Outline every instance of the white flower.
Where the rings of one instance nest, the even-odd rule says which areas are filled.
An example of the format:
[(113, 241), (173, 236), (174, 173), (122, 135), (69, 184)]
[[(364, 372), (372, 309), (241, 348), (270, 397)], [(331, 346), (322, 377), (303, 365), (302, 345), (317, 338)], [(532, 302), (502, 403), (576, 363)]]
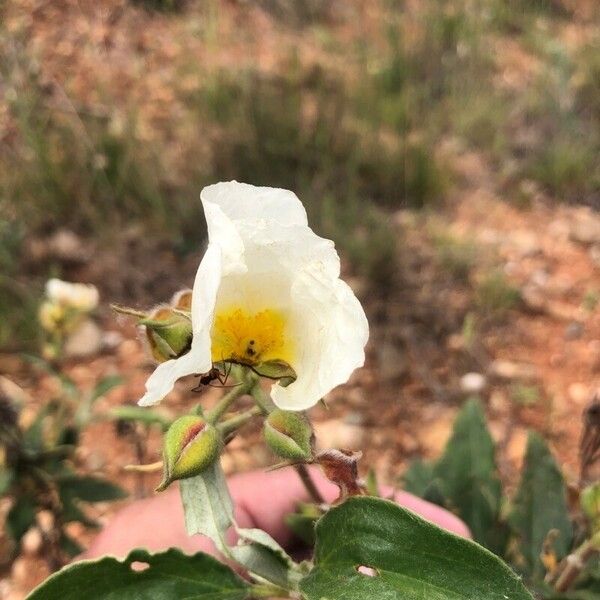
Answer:
[(99, 300), (99, 294), (97, 289), (93, 284), (72, 283), (54, 278), (47, 281), (46, 286), (46, 296), (52, 302), (62, 306), (76, 309), (82, 312), (90, 312), (97, 307)]
[(178, 378), (194, 373), (205, 373), (218, 361), (231, 360), (252, 365), (271, 360), (282, 360), (293, 368), (298, 377), (287, 388), (275, 383), (272, 389), (272, 399), (281, 409), (304, 410), (316, 404), (326, 393), (347, 380), (352, 372), (364, 364), (364, 347), (368, 338), (368, 324), (362, 307), (347, 284), (339, 279), (340, 263), (333, 243), (316, 235), (308, 226), (305, 209), (295, 194), (287, 190), (247, 185), (233, 181), (209, 186), (202, 191), (201, 196), (208, 227), (208, 247), (196, 274), (191, 305), (193, 336), (190, 351), (182, 357), (160, 364), (147, 381), (147, 392), (140, 401), (140, 405), (153, 405), (169, 393)]

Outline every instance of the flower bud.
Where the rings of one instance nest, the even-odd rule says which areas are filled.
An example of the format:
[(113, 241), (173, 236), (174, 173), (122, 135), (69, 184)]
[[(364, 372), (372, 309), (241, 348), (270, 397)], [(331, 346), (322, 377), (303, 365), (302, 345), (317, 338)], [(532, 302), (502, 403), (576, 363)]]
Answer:
[(138, 322), (145, 327), (147, 338), (154, 358), (160, 363), (170, 359), (177, 358), (190, 350), (192, 337), (192, 327), (191, 318), (181, 311), (165, 306), (161, 306), (154, 310), (147, 318), (142, 319)]
[(163, 454), (164, 464), (163, 480), (156, 489), (162, 491), (175, 480), (191, 477), (199, 474), (218, 459), (222, 446), (220, 434), (217, 429), (199, 416), (189, 415), (178, 418), (165, 433)]
[(277, 456), (291, 460), (309, 460), (312, 456), (312, 450), (313, 432), (310, 424), (302, 413), (292, 412), (276, 409), (266, 418), (264, 426), (264, 435), (266, 443)]

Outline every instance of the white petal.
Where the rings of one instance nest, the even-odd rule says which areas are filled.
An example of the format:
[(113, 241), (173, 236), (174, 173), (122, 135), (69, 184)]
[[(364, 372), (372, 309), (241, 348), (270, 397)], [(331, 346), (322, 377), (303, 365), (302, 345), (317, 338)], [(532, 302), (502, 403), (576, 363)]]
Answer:
[(196, 275), (193, 289), (191, 313), (192, 317), (193, 338), (190, 351), (178, 359), (169, 360), (159, 365), (146, 382), (146, 393), (138, 403), (141, 407), (158, 403), (172, 390), (177, 379), (195, 373), (206, 373), (212, 367), (210, 330), (212, 325), (216, 298), (221, 280), (221, 272), (222, 254), (220, 246), (216, 244), (210, 244), (201, 262)]
[(298, 358), (294, 367), (298, 376), (295, 382), (285, 388), (275, 384), (272, 389), (272, 398), (276, 405), (285, 410), (304, 410), (314, 405), (327, 393), (337, 386), (347, 381), (353, 371), (364, 364), (364, 347), (368, 339), (368, 323), (362, 307), (352, 291), (342, 280), (329, 276), (314, 262), (295, 279), (292, 289), (294, 327), (296, 331), (295, 345)]
[(238, 221), (264, 219), (278, 222), (282, 225), (307, 225), (307, 215), (304, 207), (296, 195), (291, 191), (277, 188), (252, 186), (252, 185), (232, 181), (218, 183), (204, 188), (201, 193), (202, 202), (216, 204), (231, 221)]

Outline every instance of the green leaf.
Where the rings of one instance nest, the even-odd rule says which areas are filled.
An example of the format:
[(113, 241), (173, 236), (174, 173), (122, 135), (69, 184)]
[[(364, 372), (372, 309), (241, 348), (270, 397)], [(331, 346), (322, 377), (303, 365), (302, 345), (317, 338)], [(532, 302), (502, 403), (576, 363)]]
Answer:
[(29, 496), (19, 496), (18, 500), (14, 504), (9, 511), (6, 518), (6, 529), (14, 540), (19, 542), (28, 529), (35, 524), (36, 516), (36, 510), (37, 506), (34, 499)]
[(127, 493), (121, 488), (107, 481), (89, 476), (70, 476), (61, 478), (57, 482), (61, 490), (61, 495), (89, 502), (115, 501), (127, 497)]
[[(316, 529), (317, 540), (315, 558), (315, 568), (299, 584), (307, 600), (368, 600), (533, 600), (518, 578), (499, 558), (475, 543), (449, 533), (391, 502), (373, 497), (354, 497), (329, 511), (318, 523)], [(373, 577), (368, 576), (358, 571), (361, 566), (376, 570)]]
[[(208, 555), (201, 553), (189, 556), (174, 548), (162, 553), (152, 554), (144, 550), (134, 550), (122, 561), (109, 557), (75, 563), (54, 574), (28, 596), (27, 600), (123, 600), (174, 600), (178, 599), (215, 600), (243, 600), (249, 597), (249, 586), (227, 567)], [(136, 562), (148, 566), (143, 570), (137, 571), (132, 568)]]
[(61, 548), (65, 553), (71, 557), (74, 557), (78, 555), (83, 551), (83, 547), (73, 538), (68, 535), (64, 532), (62, 532), (59, 543)]
[(231, 548), (232, 554), (236, 561), (247, 569), (252, 575), (285, 588), (290, 585), (290, 575), (295, 566), (294, 562), (274, 539), (264, 531), (259, 529), (251, 529), (235, 528), (240, 538), (240, 544)]
[(8, 492), (14, 479), (14, 474), (11, 469), (5, 468), (0, 468), (0, 497)]
[(475, 540), (497, 553), (502, 553), (506, 539), (499, 530), (499, 517), (502, 492), (501, 484), (496, 472), (495, 453), (495, 446), (487, 427), (484, 413), (479, 402), (474, 399), (467, 402), (460, 412), (454, 424), (452, 435), (441, 458), (434, 466), (434, 475), (441, 483), (442, 492), (449, 502), (449, 508), (458, 514), (468, 525)]
[(254, 372), (260, 376), (275, 380), (279, 380), (281, 386), (286, 387), (292, 383), (297, 379), (297, 375), (293, 368), (286, 362), (279, 360), (270, 360), (254, 365), (251, 367)]
[(529, 434), (525, 460), (520, 484), (514, 502), (513, 510), (510, 516), (510, 521), (520, 538), (520, 550), (525, 561), (526, 571), (540, 577), (544, 574), (544, 568), (540, 559), (543, 543), (551, 529), (557, 529), (559, 534), (553, 546), (559, 559), (565, 556), (569, 550), (573, 533), (568, 511), (566, 487), (562, 475), (542, 437), (533, 431)]
[(285, 518), (285, 523), (292, 532), (309, 547), (315, 546), (315, 525), (319, 518), (323, 516), (324, 512), (319, 505), (312, 503), (299, 503), (295, 513), (288, 514)]
[(111, 375), (103, 378), (97, 383), (91, 394), (90, 401), (92, 403), (102, 396), (106, 395), (109, 391), (118, 386), (122, 384), (124, 380), (121, 376), (117, 375)]
[(219, 461), (216, 461), (202, 472), (194, 477), (180, 480), (179, 484), (183, 504), (186, 527), (188, 535), (202, 534), (210, 538), (219, 550), (225, 554), (230, 556), (230, 551), (225, 539), (225, 532), (234, 524), (233, 513), (233, 505), (222, 469)]
[[(425, 497), (432, 485), (435, 478), (434, 468), (434, 464), (420, 459), (416, 459), (411, 462), (409, 467), (403, 475), (403, 489), (422, 498)], [(445, 499), (442, 499), (442, 503), (445, 503)]]

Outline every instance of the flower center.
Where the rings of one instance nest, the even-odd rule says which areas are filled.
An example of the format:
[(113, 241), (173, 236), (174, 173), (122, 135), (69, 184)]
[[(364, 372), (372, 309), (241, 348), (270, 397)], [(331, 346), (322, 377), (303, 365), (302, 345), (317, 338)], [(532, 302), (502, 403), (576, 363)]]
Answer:
[(212, 347), (211, 353), (213, 362), (232, 360), (245, 364), (252, 365), (271, 360), (281, 360), (290, 364), (292, 351), (288, 335), (286, 339), (286, 320), (283, 314), (276, 310), (268, 309), (252, 314), (241, 308), (232, 308), (218, 313), (215, 317), (211, 333)]

